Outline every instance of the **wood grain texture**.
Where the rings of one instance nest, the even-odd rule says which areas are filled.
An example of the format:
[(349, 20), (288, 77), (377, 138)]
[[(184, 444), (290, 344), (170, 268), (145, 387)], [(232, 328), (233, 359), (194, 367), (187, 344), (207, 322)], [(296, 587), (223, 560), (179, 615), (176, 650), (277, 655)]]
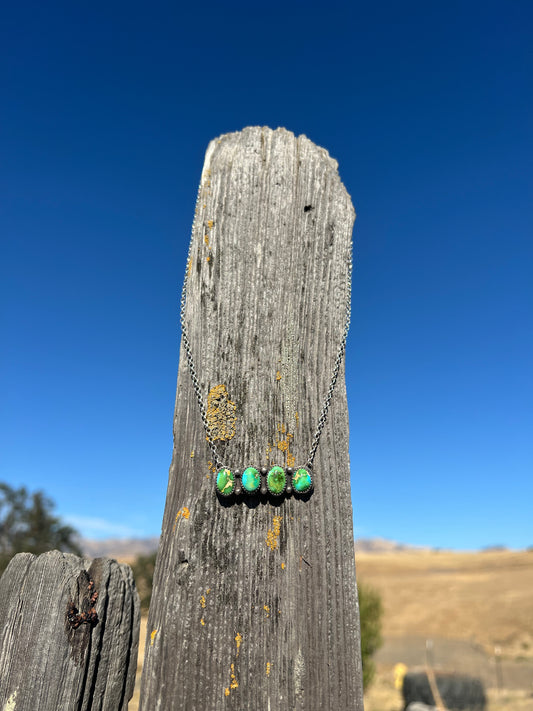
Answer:
[[(348, 416), (343, 367), (314, 465), (315, 491), (309, 500), (286, 499), (280, 502), (261, 499), (221, 503), (215, 493), (210, 454), (182, 348), (180, 355), (174, 425), (174, 446), (149, 621), (141, 700), (142, 711), (177, 709), (362, 710), (362, 684), (348, 449)], [(224, 430), (227, 438), (216, 443), (226, 465), (232, 467), (305, 464), (344, 327), (347, 276), (354, 212), (349, 196), (339, 178), (336, 162), (304, 136), (297, 137), (284, 129), (248, 128), (211, 142), (206, 154), (193, 233), (187, 306), (190, 341), (204, 395), (223, 384), (230, 404), (222, 409), (237, 419)]]
[[(0, 580), (0, 708), (21, 711), (54, 711), (65, 709), (111, 711), (126, 710), (134, 689), (140, 622), (140, 604), (130, 567), (106, 558), (82, 559), (72, 555), (54, 551), (37, 556), (27, 553), (19, 554), (13, 558)], [(99, 620), (94, 624), (81, 624), (75, 630), (67, 619), (71, 602), (81, 614), (92, 609), (91, 596), (96, 590), (98, 597), (94, 605)]]

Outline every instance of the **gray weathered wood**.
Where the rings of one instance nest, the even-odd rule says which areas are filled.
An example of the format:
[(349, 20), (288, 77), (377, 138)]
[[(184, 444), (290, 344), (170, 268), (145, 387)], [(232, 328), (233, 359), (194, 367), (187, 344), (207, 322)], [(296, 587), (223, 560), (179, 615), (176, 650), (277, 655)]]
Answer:
[[(315, 492), (309, 500), (286, 499), (279, 503), (261, 500), (221, 504), (215, 494), (211, 457), (181, 346), (174, 425), (174, 447), (149, 619), (141, 698), (142, 711), (167, 710), (359, 710), (363, 709), (348, 447), (348, 417), (343, 368), (333, 399), (329, 418), (315, 461)], [(350, 198), (339, 178), (336, 162), (304, 136), (297, 137), (284, 129), (248, 128), (210, 143), (202, 174), (190, 270), (187, 312), (191, 343), (204, 396), (214, 393), (209, 416), (221, 439), (216, 442), (228, 467), (305, 464), (344, 326), (347, 273), (354, 213)]]
[[(140, 622), (140, 603), (130, 567), (105, 558), (82, 559), (72, 555), (53, 551), (37, 556), (27, 553), (19, 554), (13, 558), (0, 580), (0, 708), (21, 711), (95, 710), (110, 711), (126, 710), (134, 689)], [(96, 591), (99, 595), (94, 605), (98, 618), (94, 625), (82, 623), (76, 629), (67, 621), (71, 602), (81, 614), (92, 609), (91, 597)]]

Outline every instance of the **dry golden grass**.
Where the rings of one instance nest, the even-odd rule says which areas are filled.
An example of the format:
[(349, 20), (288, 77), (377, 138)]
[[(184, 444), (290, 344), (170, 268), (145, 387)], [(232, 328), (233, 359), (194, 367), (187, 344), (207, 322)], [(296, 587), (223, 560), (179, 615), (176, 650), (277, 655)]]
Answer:
[(495, 645), (499, 645), (505, 658), (533, 658), (533, 552), (504, 552), (472, 553), (438, 552), (362, 553), (356, 555), (357, 579), (369, 583), (380, 592), (384, 606), (383, 632), (388, 636), (415, 635), (469, 640), (480, 645), (489, 653), (493, 653)]
[[(443, 648), (442, 640), (461, 640), (478, 645), (490, 656), (494, 654), (495, 647), (499, 645), (505, 666), (503, 678), (511, 679), (513, 660), (523, 660), (517, 666), (527, 663), (533, 680), (533, 552), (493, 552), (473, 553), (409, 551), (396, 553), (360, 553), (356, 555), (357, 577), (377, 589), (381, 595), (384, 607), (383, 633), (389, 646), (392, 640), (396, 650), (407, 652), (414, 639), (432, 638), (439, 640), (438, 647)], [(378, 667), (376, 679), (365, 695), (365, 711), (399, 711), (403, 708), (401, 694), (394, 686), (394, 677), (391, 665), (381, 663)], [(494, 667), (489, 665), (490, 683), (485, 672), (489, 711), (533, 711), (533, 688), (498, 690), (492, 687), (495, 678)], [(464, 660), (448, 655), (449, 664), (460, 671)]]
[(141, 619), (140, 631), (139, 648), (137, 663), (137, 669), (135, 687), (133, 696), (128, 705), (128, 711), (137, 711), (140, 703), (140, 686), (145, 647), (147, 628), (147, 616), (143, 616)]

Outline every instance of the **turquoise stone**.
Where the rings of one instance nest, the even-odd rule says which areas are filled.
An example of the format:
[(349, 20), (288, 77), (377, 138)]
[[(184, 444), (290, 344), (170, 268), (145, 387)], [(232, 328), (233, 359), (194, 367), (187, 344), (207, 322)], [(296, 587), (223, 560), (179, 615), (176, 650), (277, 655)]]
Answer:
[(283, 468), (279, 466), (274, 466), (269, 470), (267, 477), (267, 485), (269, 492), (275, 495), (281, 495), (285, 489), (286, 485), (286, 477), (285, 472)]
[(307, 469), (303, 468), (299, 468), (293, 475), (292, 480), (292, 485), (294, 490), (299, 493), (304, 493), (310, 490), (312, 486), (312, 481), (311, 476)]
[(251, 467), (247, 467), (244, 471), (242, 475), (242, 485), (245, 490), (250, 493), (255, 492), (259, 488), (261, 481), (260, 475), (258, 469)]
[(228, 496), (232, 494), (235, 488), (235, 477), (234, 473), (230, 470), (226, 468), (222, 468), (217, 472), (216, 486), (219, 493), (225, 496)]

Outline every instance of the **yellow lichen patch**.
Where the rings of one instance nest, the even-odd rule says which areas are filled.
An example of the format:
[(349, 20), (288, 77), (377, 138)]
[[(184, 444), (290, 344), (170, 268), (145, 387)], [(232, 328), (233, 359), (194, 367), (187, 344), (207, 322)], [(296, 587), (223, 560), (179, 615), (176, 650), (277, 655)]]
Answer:
[(281, 565), (282, 570), (286, 569), (284, 568), (286, 567), (284, 562), (282, 562)]
[(263, 607), (264, 611), (267, 613), (266, 616), (267, 617), (271, 616), (270, 615), (270, 610), (269, 606), (265, 604)]
[(194, 458), (195, 454), (194, 450), (192, 450), (190, 456), (190, 458)]
[(155, 637), (157, 633), (157, 629), (153, 629), (150, 636), (150, 646), (153, 646), (154, 644)]
[(214, 222), (213, 220), (208, 220), (207, 225), (210, 230), (213, 228)]
[(277, 381), (281, 380), (282, 376), (280, 371), (278, 370), (276, 374), (276, 381)]
[(205, 626), (205, 622), (203, 618), (200, 619), (200, 624), (203, 626)]
[(296, 427), (299, 427), (299, 414), (296, 410), (295, 415)]
[(272, 550), (277, 549), (279, 544), (279, 537), (281, 529), (282, 516), (274, 516), (272, 528), (267, 531), (267, 535), (266, 540), (267, 546)]
[[(235, 671), (235, 663), (231, 663), (230, 668), (230, 686), (226, 688), (224, 692), (226, 696), (229, 696), (231, 690), (237, 689), (239, 685), (236, 678)], [(239, 655), (239, 652), (243, 637), (238, 631), (235, 638), (236, 646), (237, 646), (236, 659)]]
[(225, 385), (221, 384), (215, 386), (209, 391), (207, 401), (207, 410), (206, 415), (210, 430), (213, 440), (225, 441), (229, 440), (235, 435), (236, 417), (236, 404), (229, 399), (229, 395)]
[(209, 238), (208, 234), (205, 234), (204, 237), (204, 242), (209, 248)]
[(233, 690), (237, 689), (239, 685), (235, 673), (235, 664), (231, 662), (230, 669), (230, 683), (229, 687), (226, 687), (224, 691), (226, 697), (230, 695), (230, 689)]
[(204, 594), (200, 597), (199, 601), (202, 608), (203, 609), (207, 608), (206, 607), (206, 595), (210, 595), (209, 594), (211, 590), (212, 589), (208, 588), (205, 593), (205, 596)]
[(175, 531), (178, 521), (179, 518), (182, 517), (185, 519), (189, 519), (190, 515), (190, 511), (188, 507), (184, 507), (178, 511), (176, 515), (175, 520), (173, 527), (173, 531)]
[(239, 685), (236, 679), (235, 672), (235, 666), (233, 662), (231, 665), (231, 680), (230, 687), (232, 690), (237, 689)]
[[(211, 472), (215, 473), (216, 471), (216, 466), (212, 461), (208, 461), (208, 467), (210, 471)], [(209, 478), (209, 475), (207, 475), (207, 478)]]
[(272, 663), (268, 662), (266, 664), (266, 675), (269, 676), (270, 676), (271, 668), (271, 664)]

